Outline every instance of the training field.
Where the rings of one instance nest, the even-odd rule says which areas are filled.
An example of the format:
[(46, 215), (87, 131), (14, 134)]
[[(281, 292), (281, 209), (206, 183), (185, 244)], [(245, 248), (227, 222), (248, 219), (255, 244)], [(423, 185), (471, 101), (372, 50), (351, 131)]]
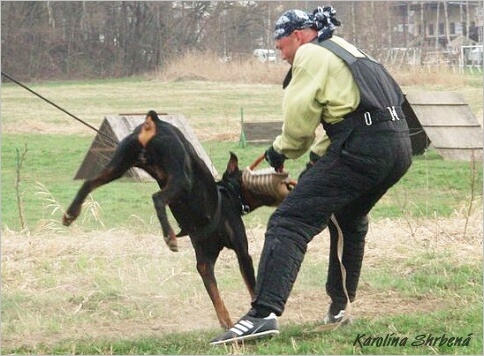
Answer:
[[(482, 162), (443, 161), (434, 149), (417, 158), (404, 179), (391, 189), (373, 211), (358, 296), (353, 306), (355, 324), (330, 332), (310, 333), (326, 312), (328, 304), (325, 287), (329, 240), (326, 230), (312, 241), (285, 312), (280, 319), (281, 335), (269, 341), (254, 342), (236, 347), (210, 347), (208, 341), (220, 332), (215, 312), (195, 267), (195, 256), (188, 238), (179, 239), (179, 253), (170, 252), (163, 241), (150, 196), (158, 188), (152, 183), (115, 182), (94, 192), (77, 221), (68, 229), (60, 223), (63, 210), (67, 208), (82, 182), (72, 180), (96, 133), (19, 87), (9, 83), (2, 86), (2, 242), (2, 354), (228, 354), (482, 354)], [(241, 113), (247, 121), (272, 121), (281, 119), (282, 88), (279, 84), (248, 84), (188, 78), (170, 79), (146, 76), (119, 80), (43, 83), (30, 83), (31, 88), (97, 128), (106, 114), (155, 111), (184, 114), (219, 173), (223, 172), (231, 150), (237, 153), (242, 167), (251, 163), (267, 147), (261, 146), (238, 147)], [(456, 91), (461, 93), (482, 125), (482, 78), (426, 73), (399, 73), (404, 91)], [(247, 311), (250, 299), (240, 275), (234, 252), (224, 249), (216, 267), (219, 288), (233, 320)], [(264, 239), (264, 228), (272, 208), (262, 208), (245, 217), (251, 253), (257, 266)], [(303, 168), (307, 157), (287, 163), (286, 168), (295, 179)], [(384, 338), (398, 340), (398, 345), (385, 344)], [(414, 78), (426, 78), (425, 83)]]

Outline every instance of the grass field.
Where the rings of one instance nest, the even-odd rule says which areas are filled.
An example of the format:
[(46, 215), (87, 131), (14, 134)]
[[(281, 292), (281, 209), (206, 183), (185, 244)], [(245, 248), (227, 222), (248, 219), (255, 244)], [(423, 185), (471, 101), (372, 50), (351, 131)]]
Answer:
[[(2, 144), (2, 226), (15, 230), (22, 229), (19, 214), (18, 196), (20, 196), (26, 226), (32, 231), (42, 230), (47, 222), (60, 222), (62, 210), (67, 208), (82, 182), (73, 178), (91, 143), (91, 138), (71, 135), (44, 135), (4, 134)], [(410, 170), (400, 183), (391, 189), (372, 212), (372, 218), (377, 219), (401, 217), (414, 218), (439, 216), (448, 217), (456, 213), (464, 213), (477, 207), (476, 201), (482, 196), (482, 165), (478, 163), (443, 161), (437, 153), (431, 151), (425, 155), (416, 157)], [(126, 178), (101, 188), (91, 194), (92, 198), (100, 207), (100, 221), (93, 219), (92, 214), (85, 213), (80, 218), (84, 225), (91, 228), (133, 227), (133, 222), (140, 220), (154, 221), (156, 217), (152, 206), (151, 195), (158, 190), (155, 183), (133, 183)], [(264, 146), (254, 145), (244, 148), (239, 147), (237, 142), (229, 141), (222, 142), (205, 141), (203, 145), (220, 175), (224, 171), (231, 151), (238, 154), (242, 167), (248, 165), (264, 151)], [(262, 207), (257, 214), (249, 215), (246, 220), (249, 226), (263, 224), (272, 209)], [(296, 178), (304, 166), (306, 160), (300, 159), (295, 161), (288, 161), (286, 166), (291, 175)], [(15, 184), (17, 177), (17, 155), (24, 151), (27, 146), (27, 151), (20, 172), (20, 180), (17, 194)], [(152, 232), (156, 232), (159, 227), (155, 223), (152, 227)]]
[[(92, 199), (75, 225), (67, 229), (60, 224), (61, 211), (67, 207), (82, 182), (72, 180), (95, 134), (19, 87), (2, 85), (2, 354), (356, 354), (482, 354), (482, 162), (445, 161), (433, 150), (415, 159), (410, 171), (378, 204), (372, 212), (364, 267), (357, 300), (354, 304), (355, 325), (332, 332), (318, 333), (310, 332), (325, 313), (328, 301), (324, 291), (329, 236), (324, 232), (312, 242), (281, 322), (281, 335), (271, 340), (226, 347), (209, 347), (208, 340), (220, 332), (213, 308), (196, 271), (193, 250), (188, 239), (180, 240), (180, 253), (173, 254), (164, 246), (150, 198), (157, 188), (151, 183), (115, 182), (92, 193)], [(279, 85), (199, 81), (167, 81), (154, 78), (132, 78), (120, 80), (52, 83), (35, 83), (32, 88), (98, 128), (104, 115), (131, 112), (145, 112), (149, 109), (184, 114), (219, 172), (224, 172), (229, 150), (237, 153), (242, 166), (247, 165), (264, 150), (265, 146), (238, 147), (241, 107), (246, 120), (279, 120), (282, 91)], [(234, 320), (245, 312), (250, 302), (248, 294), (241, 302), (240, 291), (245, 290), (232, 251), (223, 251), (216, 270), (223, 297)], [(454, 78), (450, 82), (438, 77), (430, 84), (414, 83), (405, 90), (444, 90), (461, 92), (482, 123), (482, 87), (475, 78)], [(264, 226), (272, 209), (263, 208), (245, 217), (252, 255), (257, 265), (263, 242)], [(288, 162), (286, 169), (296, 178), (305, 163), (305, 158)], [(399, 345), (382, 345), (380, 338), (399, 338)]]

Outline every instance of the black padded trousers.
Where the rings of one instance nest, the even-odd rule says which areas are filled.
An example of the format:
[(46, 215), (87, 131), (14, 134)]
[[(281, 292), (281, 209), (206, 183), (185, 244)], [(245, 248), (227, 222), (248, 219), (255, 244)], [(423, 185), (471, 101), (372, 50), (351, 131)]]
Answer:
[(347, 281), (346, 285), (351, 302), (355, 297), (363, 259), (365, 239), (368, 229), (368, 213), (389, 188), (395, 184), (405, 173), (411, 165), (412, 153), (407, 124), (404, 120), (379, 123), (370, 127), (358, 128), (343, 132), (331, 138), (331, 144), (326, 155), (322, 157), (300, 179), (296, 187), (270, 217), (265, 237), (265, 241), (258, 269), (256, 288), (256, 294), (252, 302), (252, 312), (259, 310), (271, 310), (277, 315), (282, 314), (307, 249), (307, 245), (313, 237), (329, 226), (331, 241), (330, 256), (326, 289), (332, 301), (331, 310), (336, 311), (345, 308), (347, 300), (343, 291), (341, 273), (336, 254), (337, 231), (330, 218), (333, 213), (344, 235), (343, 263), (347, 272)]

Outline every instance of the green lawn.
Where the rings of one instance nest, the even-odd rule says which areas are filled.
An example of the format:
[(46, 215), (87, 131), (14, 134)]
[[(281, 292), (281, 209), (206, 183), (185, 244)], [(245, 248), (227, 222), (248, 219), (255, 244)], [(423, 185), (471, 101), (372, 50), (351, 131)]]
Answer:
[[(16, 169), (18, 157), (26, 150), (25, 159), (21, 166), (18, 190), (28, 227), (33, 230), (41, 219), (60, 219), (61, 211), (57, 210), (51, 215), (54, 203), (49, 201), (42, 192), (48, 191), (61, 208), (66, 209), (83, 181), (73, 179), (91, 143), (91, 138), (82, 136), (66, 135), (41, 135), (3, 134), (2, 142), (2, 225), (17, 230), (20, 226), (16, 184), (17, 174)], [(401, 181), (391, 189), (372, 211), (372, 218), (376, 219), (402, 217), (429, 217), (438, 216), (447, 217), (458, 211), (477, 205), (472, 199), (477, 200), (482, 196), (482, 165), (479, 161), (475, 166), (467, 162), (445, 161), (432, 151), (420, 156), (415, 157), (413, 165)], [(132, 227), (129, 217), (135, 214), (147, 220), (154, 214), (150, 195), (157, 191), (156, 183), (137, 183), (124, 179), (100, 188), (92, 193), (92, 197), (102, 208), (102, 220), (106, 227), (118, 227), (126, 224)], [(265, 146), (251, 145), (245, 148), (239, 147), (237, 142), (218, 142), (209, 141), (202, 143), (220, 175), (224, 171), (229, 157), (229, 150), (238, 154), (241, 167), (248, 165), (263, 152)], [(295, 161), (287, 161), (286, 168), (295, 179), (305, 164), (305, 157)], [(263, 221), (272, 210), (268, 208), (253, 216), (256, 221)], [(102, 227), (91, 221), (89, 227)], [(250, 226), (252, 220), (250, 214), (247, 219)]]

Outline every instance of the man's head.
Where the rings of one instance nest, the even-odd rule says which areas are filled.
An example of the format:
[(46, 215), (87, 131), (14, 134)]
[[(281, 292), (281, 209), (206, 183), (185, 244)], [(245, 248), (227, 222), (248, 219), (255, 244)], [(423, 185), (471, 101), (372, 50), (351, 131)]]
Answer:
[(274, 36), (276, 48), (281, 51), (281, 58), (292, 65), (296, 51), (302, 44), (309, 42), (317, 36), (316, 24), (311, 15), (301, 10), (288, 10), (282, 14), (275, 24)]
[(292, 64), (296, 51), (301, 45), (311, 41), (317, 37), (320, 42), (332, 36), (335, 26), (339, 26), (340, 22), (334, 17), (336, 12), (332, 7), (328, 6), (323, 8), (319, 7), (314, 10), (312, 14), (304, 11), (295, 9), (284, 12), (276, 22), (273, 36), (275, 40), (276, 48), (280, 50), (282, 58)]

